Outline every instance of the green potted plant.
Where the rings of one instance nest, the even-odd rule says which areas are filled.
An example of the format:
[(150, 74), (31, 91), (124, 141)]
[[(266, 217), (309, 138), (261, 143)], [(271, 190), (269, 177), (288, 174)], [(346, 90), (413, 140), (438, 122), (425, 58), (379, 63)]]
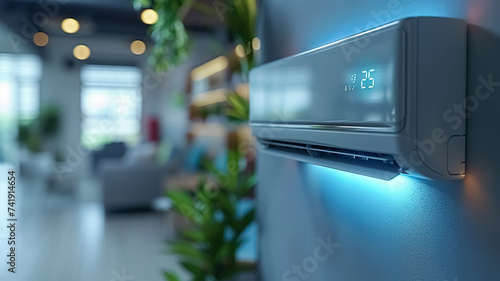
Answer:
[[(230, 280), (242, 272), (252, 269), (253, 267), (239, 263), (236, 259), (236, 252), (244, 241), (242, 235), (249, 225), (254, 220), (255, 212), (254, 207), (242, 214), (238, 212), (238, 204), (242, 199), (252, 188), (255, 184), (255, 174), (241, 172), (239, 163), (240, 155), (237, 149), (231, 149), (228, 154), (227, 167), (223, 170), (218, 170), (208, 162), (204, 164), (209, 172), (207, 177), (203, 177), (194, 192), (181, 189), (170, 190), (167, 194), (173, 203), (174, 210), (189, 222), (187, 228), (181, 232), (181, 238), (168, 244), (171, 252), (178, 255), (183, 268), (190, 272), (192, 281), (201, 281)], [(179, 277), (173, 272), (165, 271), (164, 276), (169, 281), (179, 281)]]
[(51, 106), (45, 108), (41, 110), (40, 115), (29, 123), (23, 122), (20, 121), (18, 127), (18, 143), (27, 148), (30, 152), (34, 153), (38, 153), (43, 151), (44, 142), (47, 138), (52, 136), (56, 134), (59, 128), (59, 110), (55, 107)]
[(46, 151), (47, 147), (47, 140), (56, 134), (59, 128), (59, 123), (60, 117), (58, 107), (50, 106), (42, 109), (38, 117), (32, 120), (19, 120), (18, 125), (18, 131), (17, 140), (21, 148), (20, 162), (23, 172), (27, 175), (49, 175), (51, 172), (51, 165), (57, 158), (57, 153), (55, 156), (51, 151)]
[[(207, 160), (204, 164), (208, 174), (200, 180), (194, 192), (181, 189), (168, 190), (167, 195), (173, 203), (174, 211), (188, 221), (188, 228), (182, 231), (180, 239), (169, 243), (169, 249), (180, 257), (180, 263), (191, 275), (193, 281), (202, 281), (229, 280), (236, 277), (240, 273), (254, 268), (250, 265), (239, 263), (236, 259), (236, 253), (243, 242), (242, 234), (254, 220), (256, 210), (252, 208), (244, 213), (238, 213), (238, 205), (256, 184), (256, 176), (251, 169), (242, 169), (239, 164), (246, 151), (238, 143), (237, 134), (231, 134), (228, 140), (229, 150), (225, 169), (219, 170)], [(249, 115), (249, 105), (247, 100), (234, 92), (227, 96), (228, 107), (225, 114), (235, 123), (247, 122)], [(173, 272), (165, 271), (164, 275), (167, 281), (179, 281), (179, 277)]]

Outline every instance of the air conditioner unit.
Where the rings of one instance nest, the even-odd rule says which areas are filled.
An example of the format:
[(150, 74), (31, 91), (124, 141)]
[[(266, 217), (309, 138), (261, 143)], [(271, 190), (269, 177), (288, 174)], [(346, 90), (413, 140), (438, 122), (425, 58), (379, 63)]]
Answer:
[(434, 179), (462, 179), (465, 173), (466, 28), (466, 22), (457, 19), (430, 17), (415, 17), (400, 20), (341, 40), (304, 53), (282, 59), (256, 67), (250, 72), (250, 122), (254, 136), (259, 140), (261, 151), (302, 161), (387, 180), (401, 174)]

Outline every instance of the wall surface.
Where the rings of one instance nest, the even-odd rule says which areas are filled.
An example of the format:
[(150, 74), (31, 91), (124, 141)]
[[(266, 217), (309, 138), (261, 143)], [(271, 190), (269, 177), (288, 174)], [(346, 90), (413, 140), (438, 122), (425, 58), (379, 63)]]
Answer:
[(288, 280), (468, 280), (500, 280), (500, 163), (500, 150), (497, 146), (500, 139), (500, 83), (500, 36), (500, 2), (491, 0), (460, 1), (456, 0), (398, 0), (384, 1), (362, 0), (323, 0), (301, 1), (268, 0), (260, 2), (259, 34), (262, 44), (262, 63), (302, 52), (382, 24), (409, 16), (439, 16), (463, 18), (469, 23), (468, 46), (467, 94), (472, 102), (477, 89), (489, 91), (488, 98), (478, 103), (469, 103), (469, 108), (473, 108), (467, 119), (467, 151), (466, 180), (453, 182), (429, 181), (400, 176), (389, 182), (363, 177), (260, 153), (258, 164), (259, 177), (258, 200), (260, 227), (260, 268), (263, 281)]

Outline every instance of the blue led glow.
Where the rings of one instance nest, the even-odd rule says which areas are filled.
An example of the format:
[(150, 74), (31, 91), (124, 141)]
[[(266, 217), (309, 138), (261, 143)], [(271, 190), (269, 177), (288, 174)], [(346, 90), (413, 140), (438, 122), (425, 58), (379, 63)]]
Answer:
[[(454, 5), (447, 1), (420, 0), (417, 5), (409, 5), (401, 3), (401, 1), (377, 1), (368, 9), (362, 6), (366, 4), (361, 1), (357, 3), (353, 3), (338, 13), (331, 14), (332, 9), (328, 9), (332, 4), (323, 4), (329, 7), (321, 6), (311, 12), (317, 19), (322, 19), (322, 28), (315, 26), (308, 27), (309, 21), (301, 21), (301, 24), (307, 24), (303, 29), (312, 31), (311, 40), (305, 42), (304, 50), (315, 48), (370, 29), (374, 28), (408, 17), (428, 17), (430, 16), (459, 18), (463, 17), (463, 8), (459, 5)], [(396, 6), (389, 8), (391, 4), (396, 4)], [(310, 21), (311, 25), (317, 23), (314, 21)], [(329, 27), (336, 26), (335, 30)], [(329, 14), (323, 16), (323, 12)]]
[(415, 186), (421, 185), (421, 180), (403, 175), (400, 175), (388, 181), (347, 172), (310, 164), (303, 164), (307, 174), (310, 175), (310, 180), (315, 181), (328, 182), (330, 186), (334, 184), (335, 192), (348, 193), (353, 196), (358, 196), (358, 193), (362, 194), (362, 197), (375, 195), (378, 197), (389, 197), (392, 199), (399, 196), (402, 200), (405, 197), (413, 197), (415, 190)]
[(353, 235), (360, 236), (355, 239), (364, 239), (367, 231), (373, 231), (372, 237), (377, 236), (383, 237), (389, 235), (397, 235), (405, 232), (413, 227), (413, 223), (419, 225), (430, 223), (435, 220), (426, 216), (420, 216), (421, 212), (426, 209), (427, 204), (424, 196), (425, 184), (422, 180), (406, 176), (400, 175), (391, 180), (387, 181), (337, 170), (311, 164), (303, 164), (302, 166), (305, 183), (309, 193), (320, 198), (320, 204), (329, 215), (328, 219), (343, 225), (351, 230), (347, 237), (341, 238), (347, 240), (354, 239)]

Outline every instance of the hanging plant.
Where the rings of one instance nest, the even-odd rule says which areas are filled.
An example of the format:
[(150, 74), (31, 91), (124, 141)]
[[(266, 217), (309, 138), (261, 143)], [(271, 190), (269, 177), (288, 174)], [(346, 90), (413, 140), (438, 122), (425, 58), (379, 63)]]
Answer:
[(150, 65), (158, 72), (166, 72), (181, 63), (188, 56), (189, 42), (189, 37), (186, 31), (183, 21), (185, 17), (192, 8), (214, 17), (222, 21), (239, 46), (243, 49), (244, 54), (241, 61), (241, 65), (242, 73), (246, 76), (254, 64), (255, 31), (256, 11), (256, 0), (215, 0), (212, 5), (207, 4), (198, 0), (134, 0), (134, 6), (138, 9), (152, 8), (158, 15), (158, 20), (150, 27), (150, 35), (155, 44), (153, 51), (149, 59)]

